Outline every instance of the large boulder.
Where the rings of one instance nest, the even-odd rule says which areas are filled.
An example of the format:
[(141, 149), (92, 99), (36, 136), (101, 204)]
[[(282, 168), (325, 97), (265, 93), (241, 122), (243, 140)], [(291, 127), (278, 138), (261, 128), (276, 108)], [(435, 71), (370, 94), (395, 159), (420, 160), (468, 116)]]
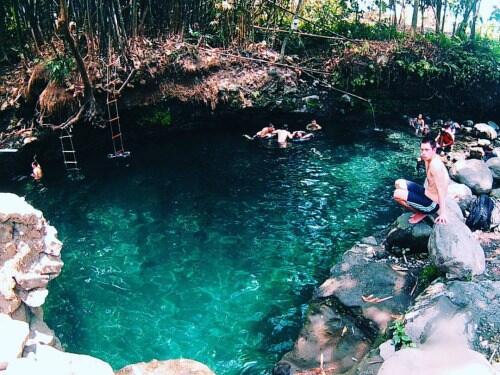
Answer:
[(488, 159), (486, 162), (487, 167), (489, 168), (492, 174), (493, 178), (497, 180), (500, 179), (500, 157), (495, 157)]
[(479, 123), (474, 125), (474, 128), (476, 132), (479, 137), (484, 138), (491, 140), (493, 140), (497, 138), (497, 133), (492, 127), (487, 124), (483, 123)]
[(35, 352), (27, 358), (21, 358), (10, 363), (5, 374), (6, 375), (46, 374), (75, 375), (86, 375), (90, 374), (97, 375), (115, 375), (110, 365), (103, 361), (93, 357), (85, 355), (81, 355), (63, 352), (46, 345), (38, 345)]
[(454, 200), (459, 206), (463, 213), (470, 205), (475, 198), (473, 194), (471, 189), (466, 185), (457, 183), (451, 180), (448, 189), (448, 197)]
[(431, 347), (421, 348), (409, 348), (401, 350), (384, 362), (377, 375), (394, 375), (398, 374), (413, 375), (473, 375), (494, 375), (492, 367), (488, 362), (481, 354), (466, 348), (453, 346), (449, 347), (445, 346)]
[(478, 241), (472, 234), (469, 228), (460, 220), (453, 216), (448, 216), (448, 224), (443, 224), (435, 225), (432, 233), (429, 239), (428, 247), (431, 261), (436, 265), (441, 272), (446, 273), (447, 277), (454, 278), (464, 279), (474, 275), (479, 275), (483, 273), (485, 269), (485, 257), (484, 252)]
[(312, 304), (309, 308), (309, 313), (292, 351), (285, 354), (280, 362), (288, 363), (293, 371), (298, 370), (305, 370), (319, 367), (323, 358), (324, 369), (334, 368), (340, 372), (347, 371), (370, 350), (370, 341), (354, 317), (344, 314), (330, 301), (323, 302)]
[(491, 172), (482, 160), (471, 159), (467, 160), (460, 160), (455, 163), (450, 170), (450, 176), (456, 181), (466, 185), (476, 194), (488, 193), (491, 191), (493, 184), (493, 177)]
[(427, 252), (427, 248), (428, 240), (432, 232), (432, 227), (424, 220), (416, 224), (410, 224), (408, 221), (412, 214), (411, 212), (400, 215), (392, 225), (390, 230), (387, 235), (386, 244), (386, 250), (400, 256), (403, 249), (408, 249), (413, 253), (418, 253)]
[(167, 360), (163, 361), (153, 360), (147, 363), (143, 362), (129, 365), (116, 372), (116, 375), (215, 375), (207, 366), (199, 362), (188, 359), (177, 359), (175, 360)]
[[(488, 350), (490, 355), (495, 351), (495, 343), (500, 334), (498, 323), (500, 319), (500, 281), (481, 281), (475, 282), (453, 281), (446, 283), (439, 280), (432, 284), (422, 293), (417, 297), (414, 304), (405, 315), (406, 322), (405, 331), (411, 337), (412, 341), (418, 344), (441, 344), (446, 345), (451, 342), (475, 349)], [(486, 341), (490, 347), (485, 349)]]
[(331, 268), (331, 277), (322, 284), (315, 293), (315, 297), (321, 299), (310, 306), (306, 322), (292, 351), (286, 354), (282, 360), (283, 366), (289, 366), (294, 370), (307, 370), (320, 367), (322, 353), (324, 369), (334, 368), (345, 371), (357, 364), (370, 348), (369, 342), (385, 330), (390, 321), (404, 312), (408, 307), (412, 299), (411, 292), (416, 284), (416, 278), (408, 268), (392, 267), (384, 262), (375, 260), (385, 249), (380, 245), (374, 245), (377, 241), (373, 239), (364, 239), (373, 245), (358, 244), (344, 254), (341, 261)]
[(0, 371), (6, 368), (10, 362), (21, 356), (24, 346), (29, 334), (29, 328), (27, 323), (22, 321), (14, 320), (6, 314), (0, 314), (0, 330), (1, 334), (0, 347)]
[[(364, 321), (366, 333), (370, 331), (375, 335), (385, 330), (392, 319), (391, 315), (397, 315), (403, 313), (411, 302), (410, 292), (415, 285), (416, 277), (409, 271), (396, 270), (386, 263), (365, 259), (353, 265), (340, 264), (335, 266), (331, 277), (324, 282), (315, 293), (316, 298), (326, 298), (333, 297), (335, 301), (339, 303), (344, 311), (349, 311), (360, 320)], [(370, 296), (384, 300), (381, 302), (370, 302)]]

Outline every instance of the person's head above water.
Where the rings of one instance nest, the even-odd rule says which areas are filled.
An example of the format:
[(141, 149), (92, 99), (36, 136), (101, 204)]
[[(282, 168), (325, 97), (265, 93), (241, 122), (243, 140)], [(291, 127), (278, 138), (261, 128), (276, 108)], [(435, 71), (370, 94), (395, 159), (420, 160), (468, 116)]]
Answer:
[(427, 136), (422, 139), (420, 147), (420, 158), (425, 161), (428, 161), (432, 159), (436, 153), (436, 143), (435, 139), (430, 136)]
[(274, 124), (270, 122), (268, 125), (268, 127), (274, 129)]
[(423, 117), (422, 113), (421, 115), (420, 113), (418, 116), (418, 119), (422, 119)]

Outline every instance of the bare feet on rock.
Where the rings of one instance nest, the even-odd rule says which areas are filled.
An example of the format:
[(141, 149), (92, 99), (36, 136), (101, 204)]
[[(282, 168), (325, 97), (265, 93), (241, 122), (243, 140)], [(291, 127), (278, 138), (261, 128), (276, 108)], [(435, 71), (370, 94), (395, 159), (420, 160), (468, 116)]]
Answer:
[(409, 218), (408, 222), (411, 224), (416, 224), (423, 220), (427, 215), (428, 214), (421, 213), (419, 212), (414, 214)]

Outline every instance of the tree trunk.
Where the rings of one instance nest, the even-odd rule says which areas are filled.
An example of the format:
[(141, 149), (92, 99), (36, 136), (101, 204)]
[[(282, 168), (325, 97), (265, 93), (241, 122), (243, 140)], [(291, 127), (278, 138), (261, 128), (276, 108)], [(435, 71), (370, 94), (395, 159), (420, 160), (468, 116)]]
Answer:
[(476, 6), (474, 6), (473, 12), (473, 16), (471, 28), (471, 33), (470, 38), (471, 40), (475, 40), (476, 32), (476, 24), (479, 11), (481, 4), (481, 0), (476, 0), (477, 2)]
[(444, 29), (446, 17), (447, 12), (448, 0), (444, 0), (444, 9), (441, 24), (441, 33), (444, 33)]
[(440, 31), (441, 18), (442, 6), (442, 0), (436, 0), (436, 8), (435, 17), (436, 18), (435, 25), (435, 33), (439, 33)]
[(84, 86), (84, 105), (88, 104), (89, 106), (87, 112), (89, 120), (92, 120), (95, 115), (95, 100), (93, 92), (93, 88), (87, 73), (86, 67), (78, 49), (75, 41), (69, 29), (68, 10), (66, 0), (59, 0), (60, 8), (60, 13), (57, 21), (58, 31), (61, 32), (69, 47), (74, 58)]
[[(279, 61), (282, 61), (284, 57), (286, 46), (287, 43), (292, 32), (292, 26), (290, 26), (290, 32), (286, 35), (284, 40), (282, 46), (280, 54)], [(294, 16), (292, 20), (293, 23), (293, 21), (299, 14), (303, 0), (299, 0), (298, 2)]]
[(411, 32), (413, 36), (415, 34), (417, 29), (418, 15), (419, 8), (420, 4), (419, 5), (419, 0), (414, 0), (413, 6), (413, 10), (411, 28)]

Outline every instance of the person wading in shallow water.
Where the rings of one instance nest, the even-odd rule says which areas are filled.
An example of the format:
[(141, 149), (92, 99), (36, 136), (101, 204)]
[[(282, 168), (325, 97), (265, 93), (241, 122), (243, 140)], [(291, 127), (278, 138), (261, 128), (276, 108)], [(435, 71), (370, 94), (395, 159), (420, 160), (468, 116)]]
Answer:
[(32, 175), (33, 179), (38, 181), (39, 180), (43, 177), (43, 174), (42, 169), (40, 165), (37, 161), (33, 161), (31, 165), (32, 167), (32, 172), (31, 177)]
[(414, 212), (409, 221), (412, 225), (421, 221), (428, 215), (439, 213), (434, 223), (447, 224), (447, 212), (445, 202), (449, 180), (448, 172), (436, 151), (436, 141), (430, 137), (426, 137), (421, 141), (420, 152), (420, 158), (425, 162), (426, 180), (423, 186), (413, 182), (402, 179), (396, 180), (395, 184), (394, 199), (402, 206)]

